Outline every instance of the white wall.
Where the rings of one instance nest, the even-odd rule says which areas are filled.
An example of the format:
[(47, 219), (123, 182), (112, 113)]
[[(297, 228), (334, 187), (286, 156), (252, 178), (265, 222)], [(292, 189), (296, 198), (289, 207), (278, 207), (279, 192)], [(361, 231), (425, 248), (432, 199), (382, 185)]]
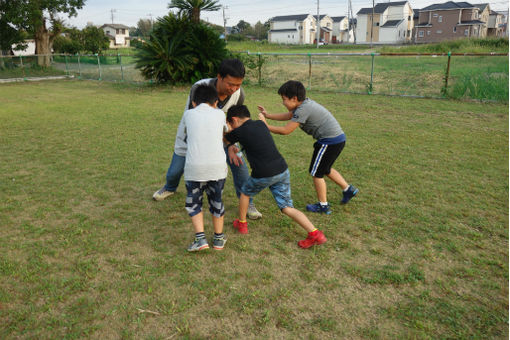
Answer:
[(274, 43), (291, 44), (298, 44), (299, 42), (299, 35), (298, 31), (287, 31), (285, 32), (270, 32), (270, 42)]
[[(405, 35), (407, 28), (407, 23), (404, 19), (397, 27), (380, 28), (379, 33), (379, 43), (403, 43), (406, 39)], [(400, 36), (398, 35), (400, 31)]]
[(359, 15), (357, 19), (356, 32), (356, 37), (357, 43), (365, 43), (370, 40), (369, 39), (369, 37), (367, 41), (367, 31), (368, 15)]

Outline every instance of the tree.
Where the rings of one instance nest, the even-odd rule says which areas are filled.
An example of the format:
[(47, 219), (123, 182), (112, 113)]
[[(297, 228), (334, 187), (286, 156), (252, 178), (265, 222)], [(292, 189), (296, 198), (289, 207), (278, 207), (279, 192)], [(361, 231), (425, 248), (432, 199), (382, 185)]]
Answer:
[(218, 33), (207, 25), (201, 23), (197, 24), (190, 21), (187, 16), (181, 16), (171, 13), (156, 22), (148, 42), (142, 44), (137, 50), (136, 59), (136, 66), (147, 79), (153, 79), (161, 83), (175, 83), (192, 82), (203, 78), (215, 76), (218, 66), (228, 53), (224, 40), (220, 39)]
[[(18, 16), (18, 9), (22, 2), (19, 0), (8, 0), (10, 1), (0, 0), (0, 55), (5, 55), (10, 52), (12, 45), (18, 44), (22, 44), (24, 37), (24, 31), (21, 29), (27, 27), (23, 25), (24, 20)], [(0, 67), (3, 67), (3, 59), (0, 57)]]
[(66, 13), (69, 17), (77, 15), (77, 10), (83, 7), (85, 0), (0, 0), (1, 7), (8, 7), (8, 16), (2, 20), (7, 21), (8, 26), (15, 30), (8, 32), (9, 37), (14, 37), (16, 32), (27, 30), (33, 34), (36, 46), (36, 54), (39, 54), (38, 59), (38, 65), (45, 67), (50, 66), (50, 56), (54, 39), (63, 30), (62, 20), (58, 17), (58, 13)]
[(217, 0), (171, 0), (171, 2), (168, 6), (169, 9), (177, 8), (179, 14), (184, 14), (191, 19), (192, 23), (199, 24), (200, 22), (200, 11), (216, 11), (220, 9), (222, 5), (219, 5)]
[(140, 19), (137, 24), (137, 36), (148, 37), (150, 33), (152, 30), (152, 23), (150, 19)]
[(250, 23), (247, 22), (243, 20), (240, 20), (237, 25), (236, 25), (232, 27), (232, 31), (235, 33), (239, 33), (243, 35), (250, 34), (251, 32), (252, 27), (251, 27)]
[(82, 36), (83, 50), (87, 52), (94, 54), (101, 52), (101, 51), (109, 48), (109, 39), (105, 35), (103, 30), (94, 26), (88, 26), (82, 30)]
[(259, 21), (254, 25), (254, 34), (256, 38), (256, 39), (261, 40), (267, 39), (268, 34), (268, 30), (266, 26)]

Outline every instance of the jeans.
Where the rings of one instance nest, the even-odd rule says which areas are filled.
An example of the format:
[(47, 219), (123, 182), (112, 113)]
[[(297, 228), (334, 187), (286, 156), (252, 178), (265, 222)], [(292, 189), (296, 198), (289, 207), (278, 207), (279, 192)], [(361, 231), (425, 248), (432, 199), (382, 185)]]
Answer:
[(249, 178), (242, 187), (242, 193), (250, 197), (253, 197), (268, 186), (270, 190), (280, 210), (281, 210), (287, 207), (293, 208), (293, 202), (291, 198), (290, 177), (290, 173), (288, 169), (283, 172), (272, 177), (256, 178), (249, 177)]
[[(167, 171), (165, 189), (169, 191), (175, 192), (179, 184), (181, 178), (184, 172), (185, 160), (185, 156), (178, 156), (174, 151), (171, 163)], [(225, 147), (226, 159), (227, 163), (230, 167), (233, 177), (234, 185), (238, 199), (240, 196), (242, 185), (248, 180), (249, 176), (249, 172), (244, 157), (243, 158), (243, 164), (239, 166), (232, 164), (228, 161), (228, 152)], [(252, 204), (252, 198), (250, 198), (250, 204)]]

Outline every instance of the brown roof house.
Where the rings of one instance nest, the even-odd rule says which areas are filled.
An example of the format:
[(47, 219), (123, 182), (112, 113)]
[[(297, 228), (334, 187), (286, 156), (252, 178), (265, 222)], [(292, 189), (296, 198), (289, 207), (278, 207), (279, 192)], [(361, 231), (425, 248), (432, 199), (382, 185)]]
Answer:
[(398, 2), (393, 2), (377, 3), (374, 7), (360, 9), (357, 13), (356, 36), (356, 43), (366, 44), (371, 42), (377, 44), (396, 44), (409, 42), (413, 36), (411, 35), (414, 23), (413, 18), (413, 10), (408, 1), (400, 1)]
[(505, 26), (504, 15), (501, 13), (496, 12), (491, 10), (490, 12), (488, 26), (488, 31), (487, 35), (490, 36), (501, 37), (505, 36)]
[(110, 48), (130, 47), (129, 27), (121, 24), (105, 24), (100, 27), (104, 32), (106, 36), (110, 39)]
[(442, 4), (434, 4), (419, 10), (419, 21), (415, 23), (416, 27), (416, 31), (415, 42), (421, 43), (439, 42), (445, 40), (449, 40), (474, 37), (479, 38), (487, 36), (487, 31), (490, 11), (489, 4), (473, 4), (466, 2), (454, 2), (450, 1)]

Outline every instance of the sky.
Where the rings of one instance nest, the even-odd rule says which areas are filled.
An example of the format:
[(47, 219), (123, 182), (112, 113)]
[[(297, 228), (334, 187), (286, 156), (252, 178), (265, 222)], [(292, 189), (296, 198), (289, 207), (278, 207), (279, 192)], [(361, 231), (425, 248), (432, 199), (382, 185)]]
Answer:
[[(168, 5), (171, 0), (86, 0), (84, 7), (78, 11), (78, 17), (63, 17), (68, 25), (83, 28), (90, 22), (98, 26), (108, 23), (112, 23), (112, 13), (114, 23), (135, 27), (139, 19), (156, 19), (165, 15), (169, 12)], [(219, 4), (225, 7), (225, 16), (227, 20), (227, 26), (235, 26), (241, 19), (253, 25), (259, 20), (263, 23), (272, 17), (277, 16), (299, 14), (317, 14), (317, 0), (220, 0)], [(319, 6), (320, 14), (326, 14), (330, 16), (347, 16), (348, 0), (319, 0)], [(201, 12), (201, 19), (223, 26), (223, 9), (215, 12)], [(354, 16), (362, 8), (372, 7), (372, 0), (351, 0)], [(412, 9), (422, 8), (435, 3), (442, 3), (448, 0), (435, 1), (431, 0), (410, 0)], [(491, 9), (499, 11), (508, 11), (508, 0), (495, 0), (489, 2)], [(478, 0), (470, 3), (484, 3)], [(376, 4), (384, 1), (375, 1)]]

